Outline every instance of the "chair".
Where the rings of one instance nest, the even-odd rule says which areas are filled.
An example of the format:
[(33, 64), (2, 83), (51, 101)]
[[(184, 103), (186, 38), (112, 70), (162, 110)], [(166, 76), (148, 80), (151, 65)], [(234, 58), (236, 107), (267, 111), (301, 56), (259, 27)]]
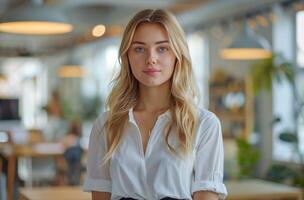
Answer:
[(6, 173), (3, 173), (5, 167), (2, 159), (3, 159), (1, 155), (2, 148), (5, 148), (5, 145), (9, 143), (10, 143), (10, 133), (7, 131), (1, 131), (0, 129), (0, 200), (6, 200), (7, 198), (7, 188), (6, 186), (7, 182), (7, 178)]
[(0, 156), (0, 200), (5, 200), (7, 199), (6, 194), (7, 189), (6, 186), (6, 176), (2, 171), (3, 166), (2, 168), (3, 162), (2, 164), (2, 159)]
[(7, 197), (6, 190), (7, 192), (6, 185), (6, 178), (5, 174), (4, 174), (0, 172), (0, 200), (6, 200), (7, 198)]
[[(42, 157), (37, 158), (27, 157), (20, 157), (18, 160), (18, 174), (19, 178), (25, 182), (25, 185), (30, 187), (34, 184), (35, 185), (49, 184), (53, 182), (56, 175), (56, 166), (55, 162), (53, 158), (46, 158)], [(27, 132), (27, 144), (25, 145), (33, 145), (44, 142), (42, 131), (37, 129), (29, 129)]]
[(27, 143), (30, 144), (35, 144), (39, 143), (44, 142), (44, 140), (43, 135), (41, 130), (37, 129), (29, 129), (27, 135)]

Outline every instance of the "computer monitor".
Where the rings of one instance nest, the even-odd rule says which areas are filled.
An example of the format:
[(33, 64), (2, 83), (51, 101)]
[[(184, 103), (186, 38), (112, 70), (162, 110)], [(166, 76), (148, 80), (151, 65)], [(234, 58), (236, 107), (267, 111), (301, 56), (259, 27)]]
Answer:
[(19, 99), (15, 98), (16, 99), (11, 98), (7, 99), (1, 99), (0, 97), (0, 120), (18, 120), (20, 119), (19, 112)]

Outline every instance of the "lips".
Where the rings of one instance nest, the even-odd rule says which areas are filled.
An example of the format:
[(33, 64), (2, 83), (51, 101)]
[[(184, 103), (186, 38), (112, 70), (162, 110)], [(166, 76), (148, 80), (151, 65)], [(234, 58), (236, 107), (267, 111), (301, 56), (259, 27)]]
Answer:
[(144, 72), (160, 72), (160, 70), (152, 69), (148, 69), (150, 70), (144, 70)]
[(148, 70), (144, 70), (143, 72), (149, 75), (153, 75), (159, 72), (160, 72), (160, 70), (154, 69), (146, 69)]

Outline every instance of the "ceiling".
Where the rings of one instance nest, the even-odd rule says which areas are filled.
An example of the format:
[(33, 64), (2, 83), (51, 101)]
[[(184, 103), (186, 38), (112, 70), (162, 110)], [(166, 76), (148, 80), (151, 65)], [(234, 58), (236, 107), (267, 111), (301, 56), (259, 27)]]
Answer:
[[(167, 8), (176, 14), (182, 25), (186, 28), (194, 27), (206, 22), (233, 15), (236, 13), (245, 12), (252, 9), (256, 9), (270, 3), (277, 2), (281, 0), (0, 0), (0, 21), (9, 12), (21, 5), (30, 4), (37, 4), (52, 8), (64, 13), (67, 19), (74, 25), (74, 29), (71, 33), (59, 35), (47, 36), (30, 36), (11, 34), (0, 32), (0, 56), (29, 56), (54, 53), (64, 49), (70, 48), (80, 44), (96, 41), (106, 37), (110, 37), (120, 32), (121, 28), (117, 30), (117, 27), (123, 27), (128, 20), (136, 11), (147, 8)], [(106, 25), (106, 33), (104, 37), (96, 38), (90, 35), (90, 31), (95, 25), (101, 23)]]

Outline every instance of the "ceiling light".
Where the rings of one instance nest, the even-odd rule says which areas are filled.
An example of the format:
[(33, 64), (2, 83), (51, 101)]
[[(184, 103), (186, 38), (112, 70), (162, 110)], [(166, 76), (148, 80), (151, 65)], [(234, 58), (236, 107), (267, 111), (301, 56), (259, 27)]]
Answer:
[(270, 48), (270, 46), (265, 38), (260, 37), (253, 33), (253, 31), (249, 31), (246, 27), (244, 32), (243, 30), (242, 33), (238, 36), (236, 38), (228, 47), (221, 50), (221, 57), (225, 59), (234, 60), (253, 60), (270, 58), (272, 54)]
[(107, 35), (113, 37), (117, 36), (121, 36), (123, 33), (123, 27), (120, 25), (111, 25), (107, 27)]
[(62, 78), (81, 78), (85, 75), (85, 71), (84, 70), (81, 66), (73, 65), (65, 65), (61, 67), (60, 67), (58, 71), (58, 76)]
[(8, 13), (1, 19), (0, 26), (0, 31), (10, 33), (22, 34), (35, 35), (61, 34), (71, 32), (73, 29), (73, 25), (69, 24), (63, 15), (59, 12), (57, 10), (38, 5), (23, 5), (13, 10)]
[(96, 37), (100, 37), (104, 34), (106, 29), (104, 25), (100, 24), (98, 25), (97, 25), (93, 28), (92, 33), (92, 35)]

